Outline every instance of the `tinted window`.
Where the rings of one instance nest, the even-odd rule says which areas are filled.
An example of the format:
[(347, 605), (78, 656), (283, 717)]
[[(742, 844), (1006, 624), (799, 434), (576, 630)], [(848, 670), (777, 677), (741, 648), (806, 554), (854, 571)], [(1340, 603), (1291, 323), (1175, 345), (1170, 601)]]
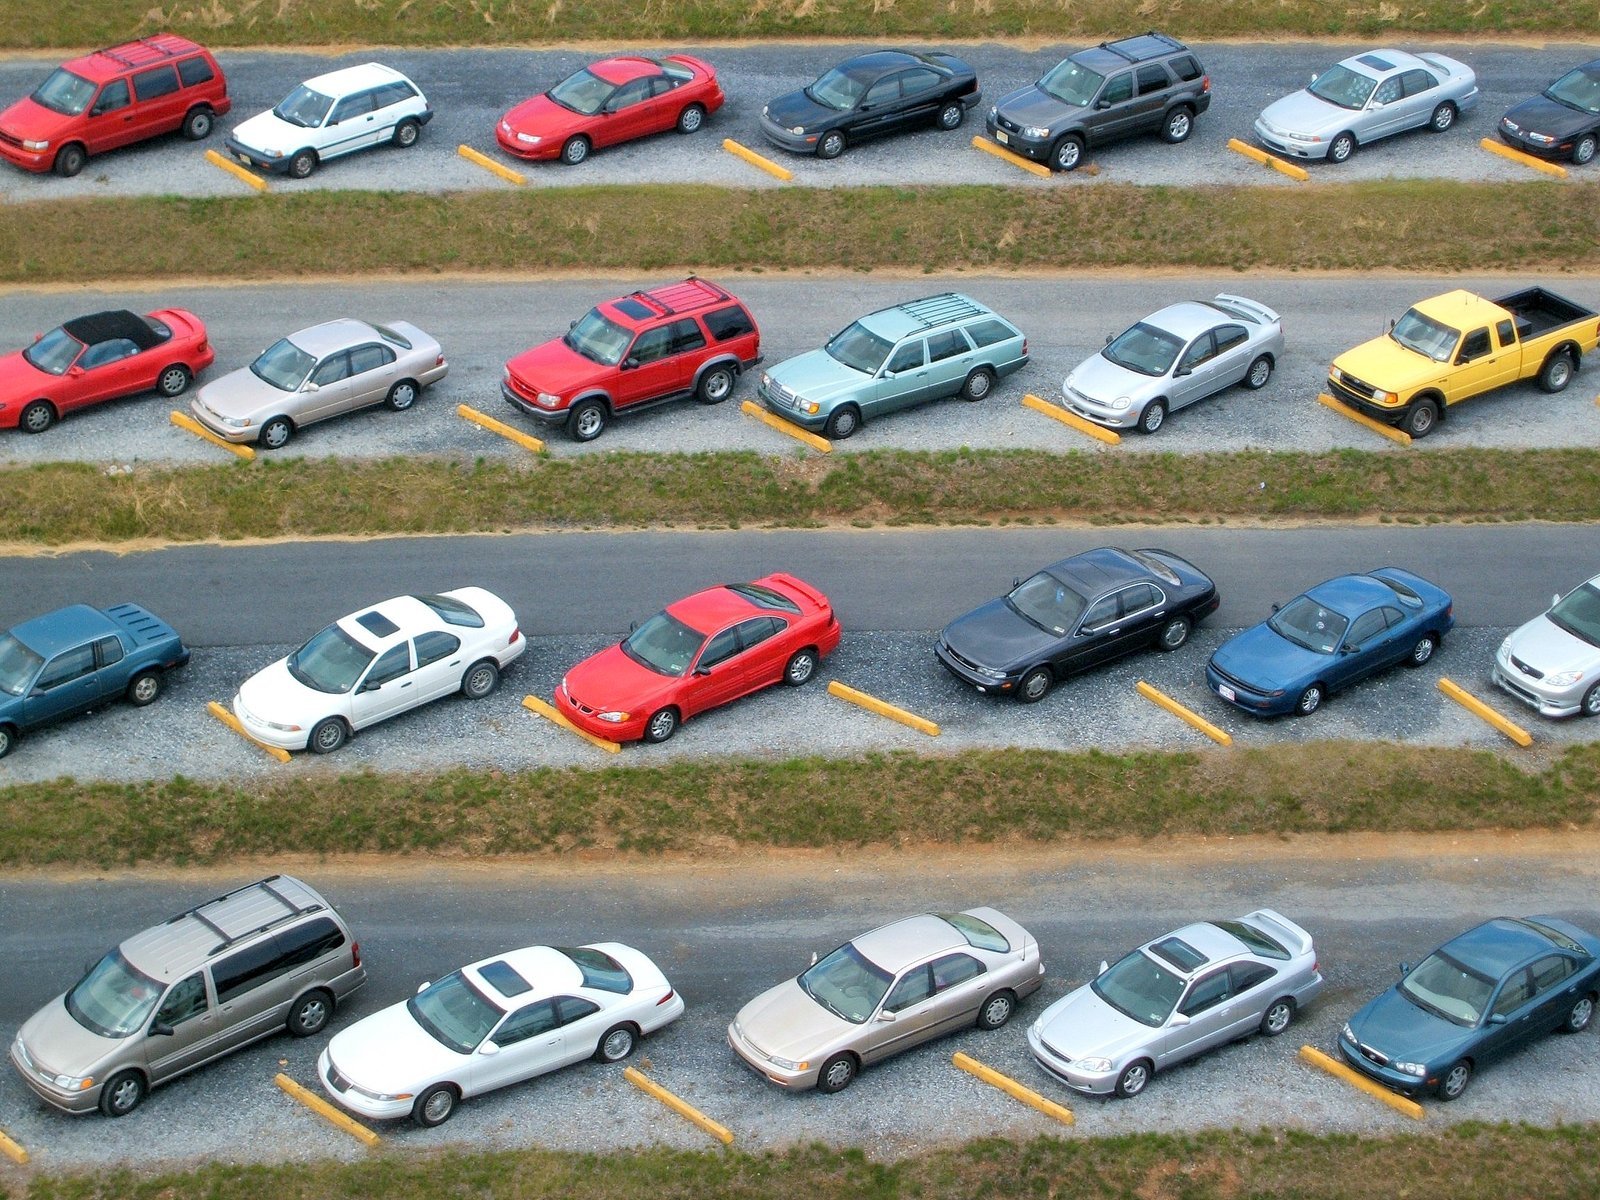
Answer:
[(107, 365), (137, 354), (139, 350), (138, 345), (130, 339), (118, 338), (92, 345), (80, 357), (77, 365), (86, 370)]
[(1128, 101), (1133, 95), (1133, 76), (1132, 72), (1126, 72), (1111, 79), (1100, 96), (1101, 101), (1114, 104)]
[(1379, 85), (1373, 95), (1372, 100), (1375, 105), (1389, 104), (1400, 99), (1403, 93), (1403, 88), (1401, 78), (1397, 76), (1386, 80)]
[(925, 69), (914, 69), (901, 76), (903, 94), (908, 96), (937, 87), (941, 82), (941, 77), (935, 72)]
[(350, 352), (351, 374), (357, 375), (380, 368), (394, 361), (396, 356), (389, 348), (376, 344), (368, 344), (354, 349)]
[(936, 960), (932, 965), (934, 991), (938, 992), (965, 982), (977, 977), (985, 972), (984, 966), (970, 955), (962, 953), (954, 953)]
[(306, 922), (276, 935), (276, 940), (281, 957), (281, 964), (285, 970), (292, 970), (312, 963), (347, 943), (345, 934), (332, 918), (324, 916)]
[(1420, 94), (1437, 86), (1437, 81), (1428, 71), (1421, 69), (1413, 69), (1405, 72), (1402, 78), (1405, 95), (1409, 97)]
[(401, 644), (385, 652), (372, 667), (363, 684), (363, 690), (398, 678), (406, 674), (410, 669), (410, 652), (408, 644)]
[(1092, 629), (1115, 622), (1119, 615), (1118, 598), (1114, 595), (1102, 599), (1094, 604), (1088, 611), (1081, 624), (1084, 629)]
[(404, 81), (395, 81), (384, 85), (375, 92), (375, 105), (378, 109), (401, 103), (418, 95), (416, 89)]
[(1557, 955), (1541, 959), (1532, 966), (1531, 970), (1535, 994), (1541, 994), (1558, 986), (1568, 978), (1575, 970), (1577, 964), (1564, 956)]
[(640, 334), (635, 341), (629, 355), (641, 364), (659, 360), (669, 354), (672, 343), (672, 326), (663, 326)]
[(1256, 928), (1237, 921), (1224, 920), (1211, 922), (1213, 925), (1237, 938), (1259, 956), (1282, 960), (1286, 960), (1291, 956), (1285, 948)]
[(177, 74), (172, 66), (162, 66), (135, 73), (132, 78), (136, 96), (141, 101), (148, 101), (176, 92), (179, 87)]
[(465, 603), (452, 597), (437, 595), (421, 595), (414, 597), (435, 612), (445, 623), (459, 627), (484, 628), (483, 617)]
[(600, 1006), (585, 998), (566, 996), (556, 997), (560, 1024), (564, 1026), (599, 1012)]
[(874, 84), (863, 97), (862, 107), (890, 105), (898, 101), (901, 94), (900, 76), (894, 76)]
[(635, 79), (621, 86), (606, 103), (606, 107), (612, 110), (637, 104), (648, 98), (650, 94), (650, 81), (646, 79)]
[(714, 311), (705, 315), (703, 319), (707, 328), (714, 339), (721, 341), (743, 336), (755, 331), (754, 323), (742, 307), (736, 305), (731, 307)]
[(1533, 992), (1529, 972), (1525, 969), (1519, 969), (1505, 981), (1493, 1007), (1492, 1014), (1508, 1017), (1532, 998)]
[(224, 1004), (252, 989), (284, 973), (288, 966), (280, 963), (280, 956), (275, 940), (269, 937), (257, 944), (234, 954), (214, 965), (212, 971), (218, 1002)]
[(1165, 69), (1158, 64), (1140, 67), (1137, 72), (1138, 93), (1142, 96), (1165, 89), (1169, 83)]
[(1238, 995), (1260, 985), (1273, 978), (1276, 973), (1273, 969), (1259, 963), (1236, 963), (1230, 969), (1233, 994)]
[(758, 607), (800, 615), (800, 607), (787, 597), (766, 587), (753, 583), (742, 584), (727, 585), (727, 590), (742, 597)]
[(671, 90), (676, 84), (673, 80), (663, 75), (655, 77), (651, 80), (650, 93), (651, 97), (660, 96)]
[(712, 638), (698, 661), (697, 669), (708, 668), (726, 660), (738, 653), (740, 644), (738, 630), (735, 626), (721, 632)]
[(674, 354), (682, 353), (703, 348), (706, 344), (705, 338), (697, 322), (692, 319), (684, 319), (673, 323), (670, 327), (671, 341), (669, 353)]
[(373, 92), (368, 91), (347, 97), (336, 104), (330, 115), (328, 124), (335, 124), (374, 112), (375, 97)]
[(204, 57), (193, 57), (182, 61), (176, 66), (182, 83), (186, 87), (209, 81), (215, 77), (214, 73), (210, 65)]
[(925, 965), (913, 969), (901, 978), (889, 994), (883, 1005), (885, 1011), (898, 1012), (922, 1002), (932, 995), (932, 976), (929, 966)]
[(168, 992), (154, 1018), (155, 1022), (175, 1027), (184, 1021), (206, 1012), (207, 1006), (203, 976), (197, 973), (174, 985)]
[(1195, 1016), (1221, 1003), (1231, 995), (1229, 973), (1224, 969), (1202, 978), (1192, 985), (1179, 1011), (1188, 1016)]
[(971, 324), (965, 327), (967, 335), (976, 347), (981, 348), (996, 344), (1017, 336), (1017, 332), (1000, 320), (991, 318)]
[(1171, 60), (1169, 64), (1174, 74), (1182, 81), (1188, 82), (1198, 79), (1202, 73), (1199, 63), (1192, 55), (1182, 55)]
[(1183, 355), (1178, 364), (1179, 369), (1192, 369), (1211, 359), (1216, 353), (1212, 336), (1209, 332), (1198, 337)]
[(1245, 342), (1248, 337), (1248, 333), (1242, 326), (1232, 325), (1227, 325), (1216, 329), (1213, 333), (1217, 347), (1217, 352), (1221, 353)]
[(321, 386), (337, 382), (349, 376), (349, 358), (347, 352), (341, 352), (322, 362), (311, 375), (311, 381)]
[(758, 617), (740, 623), (736, 628), (739, 634), (742, 648), (749, 649), (768, 639), (786, 627), (775, 617)]
[(453, 654), (460, 647), (460, 640), (453, 635), (440, 631), (429, 631), (418, 636), (415, 641), (417, 664), (420, 667), (439, 661)]
[(1462, 361), (1469, 361), (1486, 355), (1490, 352), (1489, 330), (1485, 328), (1470, 332), (1463, 341), (1459, 356)]
[(929, 362), (937, 362), (967, 353), (970, 348), (960, 330), (952, 330), (932, 335), (928, 340)]
[(631, 978), (621, 964), (602, 951), (586, 947), (556, 947), (558, 951), (570, 959), (580, 969), (584, 987), (622, 994), (630, 992), (633, 986)]
[(117, 110), (128, 106), (130, 102), (129, 84), (125, 78), (108, 82), (102, 89), (91, 113), (96, 114)]
[(1122, 614), (1127, 615), (1143, 611), (1159, 603), (1164, 598), (1151, 584), (1141, 583), (1126, 588), (1120, 593)]
[(1399, 609), (1386, 606), (1380, 610), (1389, 628), (1395, 628), (1407, 619)]
[(554, 1001), (544, 1000), (528, 1006), (510, 1015), (492, 1035), (494, 1041), (501, 1046), (513, 1045), (535, 1035), (553, 1030), (557, 1027), (558, 1021)]
[(1498, 322), (1496, 328), (1498, 344), (1502, 347), (1509, 346), (1515, 342), (1514, 323), (1510, 320)]
[(923, 365), (925, 360), (923, 341), (919, 340), (903, 345), (897, 349), (888, 362), (886, 370), (892, 373), (907, 371)]
[(36, 682), (36, 688), (50, 689), (89, 674), (96, 668), (93, 643), (65, 651), (49, 661)]
[(1364, 646), (1370, 640), (1386, 630), (1386, 621), (1382, 610), (1375, 610), (1363, 614), (1352, 623), (1346, 639), (1346, 645), (1352, 647)]
[(124, 650), (120, 639), (115, 635), (108, 635), (97, 640), (96, 647), (101, 668), (123, 660)]

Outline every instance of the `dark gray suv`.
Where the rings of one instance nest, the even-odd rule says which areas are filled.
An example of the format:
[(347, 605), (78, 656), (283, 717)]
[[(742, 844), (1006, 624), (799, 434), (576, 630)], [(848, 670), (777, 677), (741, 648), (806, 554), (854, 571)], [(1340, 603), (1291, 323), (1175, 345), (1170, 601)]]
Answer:
[(1194, 53), (1174, 39), (1153, 31), (1077, 52), (1054, 67), (1034, 84), (1006, 94), (987, 112), (988, 134), (1006, 148), (1064, 172), (1077, 168), (1087, 148), (1146, 133), (1157, 133), (1170, 144), (1185, 141), (1192, 131), (1194, 118), (1208, 109), (1211, 99), (1209, 78)]

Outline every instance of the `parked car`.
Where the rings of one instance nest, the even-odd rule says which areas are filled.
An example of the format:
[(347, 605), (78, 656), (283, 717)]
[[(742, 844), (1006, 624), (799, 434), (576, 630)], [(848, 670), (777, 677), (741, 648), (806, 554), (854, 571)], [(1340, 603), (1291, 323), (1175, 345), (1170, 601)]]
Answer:
[(1142, 945), (1112, 966), (1102, 963), (1097, 977), (1049, 1006), (1028, 1029), (1028, 1043), (1038, 1063), (1054, 1077), (1082, 1093), (1129, 1098), (1142, 1092), (1154, 1073), (1257, 1032), (1273, 1038), (1288, 1029), (1298, 1012), (1324, 988), (1312, 937), (1301, 927), (1271, 909), (1259, 909), (1240, 918), (1191, 924)]
[(1480, 96), (1473, 69), (1456, 60), (1434, 52), (1415, 54), (1384, 48), (1346, 58), (1327, 71), (1314, 76), (1309, 86), (1272, 103), (1258, 117), (1253, 127), (1258, 140), (1275, 152), (1302, 159), (1322, 159), (1337, 165), (1347, 161), (1358, 147), (1406, 130), (1424, 128), (1437, 133), (1452, 128), (1459, 117), (1475, 109)]
[(1596, 576), (1562, 596), (1552, 597), (1552, 608), (1513, 631), (1498, 647), (1492, 677), (1496, 685), (1548, 717), (1600, 716), (1600, 576)]
[(449, 367), (438, 341), (411, 323), (398, 320), (378, 325), (347, 317), (299, 330), (274, 343), (250, 364), (202, 387), (191, 401), (191, 415), (218, 436), (232, 443), (254, 442), (264, 449), (281, 449), (305, 426), (379, 404), (399, 413), (413, 406), (423, 389), (443, 379)]
[(491, 592), (474, 586), (432, 595), (405, 595), (362, 609), (327, 626), (289, 656), (276, 661), (245, 681), (232, 701), (233, 712), (252, 739), (285, 749), (332, 753), (354, 733), (456, 691), (476, 701), (495, 691), (502, 671), (523, 654), (527, 646), (510, 606)]
[(191, 656), (176, 631), (155, 615), (137, 605), (123, 602), (102, 610), (83, 604), (70, 605), (24, 622), (0, 635), (0, 759), (12, 751), (23, 733), (95, 709), (121, 698), (140, 708), (153, 702), (164, 688), (166, 672), (186, 665)]
[(197, 373), (212, 365), (215, 355), (202, 320), (188, 310), (169, 308), (142, 316), (126, 310), (110, 310), (76, 318), (36, 338), (30, 347), (0, 357), (0, 428), (18, 428), (28, 433), (43, 433), (69, 413), (107, 400), (153, 391), (170, 398), (184, 393)]
[(1237, 384), (1257, 391), (1266, 385), (1285, 346), (1278, 313), (1246, 297), (1220, 293), (1211, 301), (1176, 303), (1148, 316), (1119, 335), (1108, 336), (1106, 347), (1070, 371), (1063, 386), (1067, 407), (1082, 416), (1112, 428), (1154, 433), (1163, 425), (1168, 414)]
[(151, 1089), (283, 1029), (301, 1039), (322, 1032), (338, 1006), (367, 980), (358, 945), (341, 916), (312, 887), (288, 875), (275, 875), (210, 900), (123, 941), (91, 966), (74, 986), (27, 1019), (11, 1044), (10, 1062), (37, 1097), (61, 1111), (81, 1115), (97, 1108), (108, 1117), (122, 1117), (137, 1109)]
[(385, 143), (408, 149), (419, 140), (421, 128), (430, 121), (434, 113), (417, 85), (398, 71), (374, 61), (317, 76), (297, 86), (280, 104), (239, 124), (226, 140), (227, 149), (246, 166), (303, 180), (324, 161)]
[(1102, 548), (1075, 555), (1043, 569), (1015, 586), (1009, 594), (989, 602), (947, 624), (936, 644), (937, 659), (958, 678), (985, 693), (1015, 696), (1023, 704), (1042, 699), (1055, 683), (1074, 673), (1153, 646), (1168, 652), (1185, 645), (1195, 624), (1216, 610), (1221, 600), (1211, 579), (1180, 556), (1164, 550)]
[(1414, 968), (1400, 964), (1401, 981), (1360, 1008), (1343, 1027), (1337, 1044), (1344, 1061), (1363, 1074), (1401, 1092), (1416, 1094), (1429, 1089), (1443, 1102), (1460, 1098), (1480, 1066), (1549, 1032), (1580, 1033), (1591, 1024), (1600, 987), (1600, 938), (1557, 917), (1491, 919), (1442, 945)]
[(1498, 127), (1501, 139), (1521, 151), (1544, 158), (1566, 158), (1576, 165), (1586, 165), (1594, 159), (1600, 136), (1600, 59), (1595, 59), (1568, 72), (1536, 96), (1513, 106), (1502, 118)]
[(746, 306), (733, 295), (707, 280), (691, 277), (683, 282), (627, 295), (595, 306), (562, 336), (517, 355), (507, 363), (500, 391), (509, 405), (547, 425), (563, 425), (574, 440), (584, 443), (598, 437), (615, 416), (692, 395), (703, 404), (719, 404), (731, 395), (740, 372), (760, 362), (760, 333)]
[(1020, 1000), (1039, 988), (1044, 970), (1036, 940), (1016, 922), (993, 908), (981, 907), (959, 912), (912, 916), (881, 927), (839, 947), (797, 977), (768, 990), (744, 1006), (727, 1029), (730, 1047), (753, 1070), (780, 1087), (834, 1093), (848, 1086), (861, 1069), (941, 1035), (971, 1026), (992, 1031), (1007, 1023)]
[(330, 1098), (360, 1115), (378, 1120), (411, 1116), (420, 1126), (435, 1127), (450, 1118), (460, 1101), (592, 1058), (603, 1063), (617, 1063), (631, 1054), (640, 1038), (658, 1031), (683, 1014), (685, 1004), (653, 961), (641, 951), (610, 941), (579, 947), (532, 946), (481, 960), (421, 986), (413, 997), (381, 1010), (337, 1034), (318, 1058), (317, 1074)]
[(694, 133), (725, 103), (714, 69), (704, 60), (686, 55), (670, 55), (660, 59), (631, 55), (604, 59), (582, 68), (545, 92), (515, 105), (496, 126), (497, 143), (508, 153), (531, 161), (556, 159), (573, 166), (586, 160), (592, 150), (671, 130), (686, 134)]
[(987, 398), (997, 381), (1028, 363), (1027, 339), (1016, 326), (976, 300), (958, 293), (943, 293), (867, 314), (831, 338), (822, 348), (788, 359), (762, 374), (757, 394), (768, 409), (792, 422), (836, 440), (850, 437), (866, 420), (933, 400), (957, 396), (973, 402)]
[(959, 57), (943, 52), (915, 53), (897, 50), (878, 50), (847, 59), (801, 90), (776, 97), (763, 107), (760, 128), (767, 140), (783, 149), (827, 159), (837, 158), (847, 147), (874, 137), (929, 125), (948, 131), (960, 128), (968, 111), (982, 101), (975, 70)]
[(1035, 83), (1006, 94), (988, 111), (987, 133), (1004, 147), (1062, 172), (1077, 169), (1087, 149), (1142, 134), (1159, 134), (1168, 143), (1182, 143), (1191, 135), (1194, 119), (1209, 109), (1212, 85), (1197, 56), (1179, 41), (1153, 31), (1076, 52), (1051, 69)]
[(166, 32), (91, 53), (58, 66), (32, 94), (0, 112), (0, 157), (25, 170), (41, 173), (53, 170), (64, 178), (79, 174), (90, 156), (179, 131), (190, 140), (202, 140), (211, 134), (216, 119), (232, 109), (224, 73), (209, 51), (187, 39)]
[(555, 708), (578, 727), (612, 741), (666, 742), (683, 722), (699, 714), (780, 682), (797, 688), (815, 676), (820, 660), (836, 649), (841, 631), (831, 604), (820, 591), (790, 574), (772, 574), (752, 582), (714, 587), (679, 600), (634, 629), (627, 638), (570, 668), (555, 691)]
[(1452, 598), (1447, 592), (1417, 575), (1396, 567), (1381, 567), (1363, 574), (1343, 575), (1319, 584), (1282, 606), (1275, 605), (1270, 619), (1231, 638), (1213, 653), (1205, 671), (1209, 687), (1223, 700), (1255, 715), (1308, 715), (1318, 709), (1327, 696), (1397, 663), (1416, 668), (1428, 662), (1454, 623)]

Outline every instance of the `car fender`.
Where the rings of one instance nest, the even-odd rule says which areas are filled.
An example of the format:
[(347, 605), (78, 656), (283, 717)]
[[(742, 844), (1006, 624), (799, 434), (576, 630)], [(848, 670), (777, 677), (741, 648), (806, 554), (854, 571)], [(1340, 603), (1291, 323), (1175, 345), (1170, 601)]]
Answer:
[(582, 402), (589, 400), (598, 400), (605, 406), (608, 415), (615, 412), (613, 398), (604, 388), (592, 388), (576, 395), (566, 407), (566, 411), (570, 411)]
[(696, 388), (704, 374), (715, 367), (724, 366), (731, 368), (737, 380), (743, 370), (743, 365), (736, 355), (729, 353), (722, 353), (708, 360), (700, 365), (695, 372), (691, 385)]

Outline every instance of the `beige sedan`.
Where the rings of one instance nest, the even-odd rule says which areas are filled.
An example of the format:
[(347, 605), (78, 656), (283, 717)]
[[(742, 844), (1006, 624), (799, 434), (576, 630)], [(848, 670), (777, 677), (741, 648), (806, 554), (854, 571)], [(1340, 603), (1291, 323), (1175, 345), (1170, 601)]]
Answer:
[(849, 1085), (861, 1068), (941, 1035), (970, 1026), (992, 1031), (1007, 1023), (1019, 1000), (1039, 988), (1044, 972), (1036, 940), (1019, 925), (995, 909), (984, 907), (957, 913), (927, 914), (906, 918), (863, 935), (833, 951), (795, 979), (776, 986), (745, 1005), (728, 1029), (729, 1046), (755, 1071), (779, 1086), (834, 1093)]
[(253, 363), (201, 387), (191, 402), (191, 414), (210, 431), (233, 443), (254, 442), (266, 449), (280, 449), (305, 425), (382, 403), (395, 412), (407, 410), (415, 403), (422, 389), (443, 378), (449, 368), (438, 342), (414, 325), (399, 320), (382, 326), (348, 318), (329, 321), (288, 335), (260, 354)]

